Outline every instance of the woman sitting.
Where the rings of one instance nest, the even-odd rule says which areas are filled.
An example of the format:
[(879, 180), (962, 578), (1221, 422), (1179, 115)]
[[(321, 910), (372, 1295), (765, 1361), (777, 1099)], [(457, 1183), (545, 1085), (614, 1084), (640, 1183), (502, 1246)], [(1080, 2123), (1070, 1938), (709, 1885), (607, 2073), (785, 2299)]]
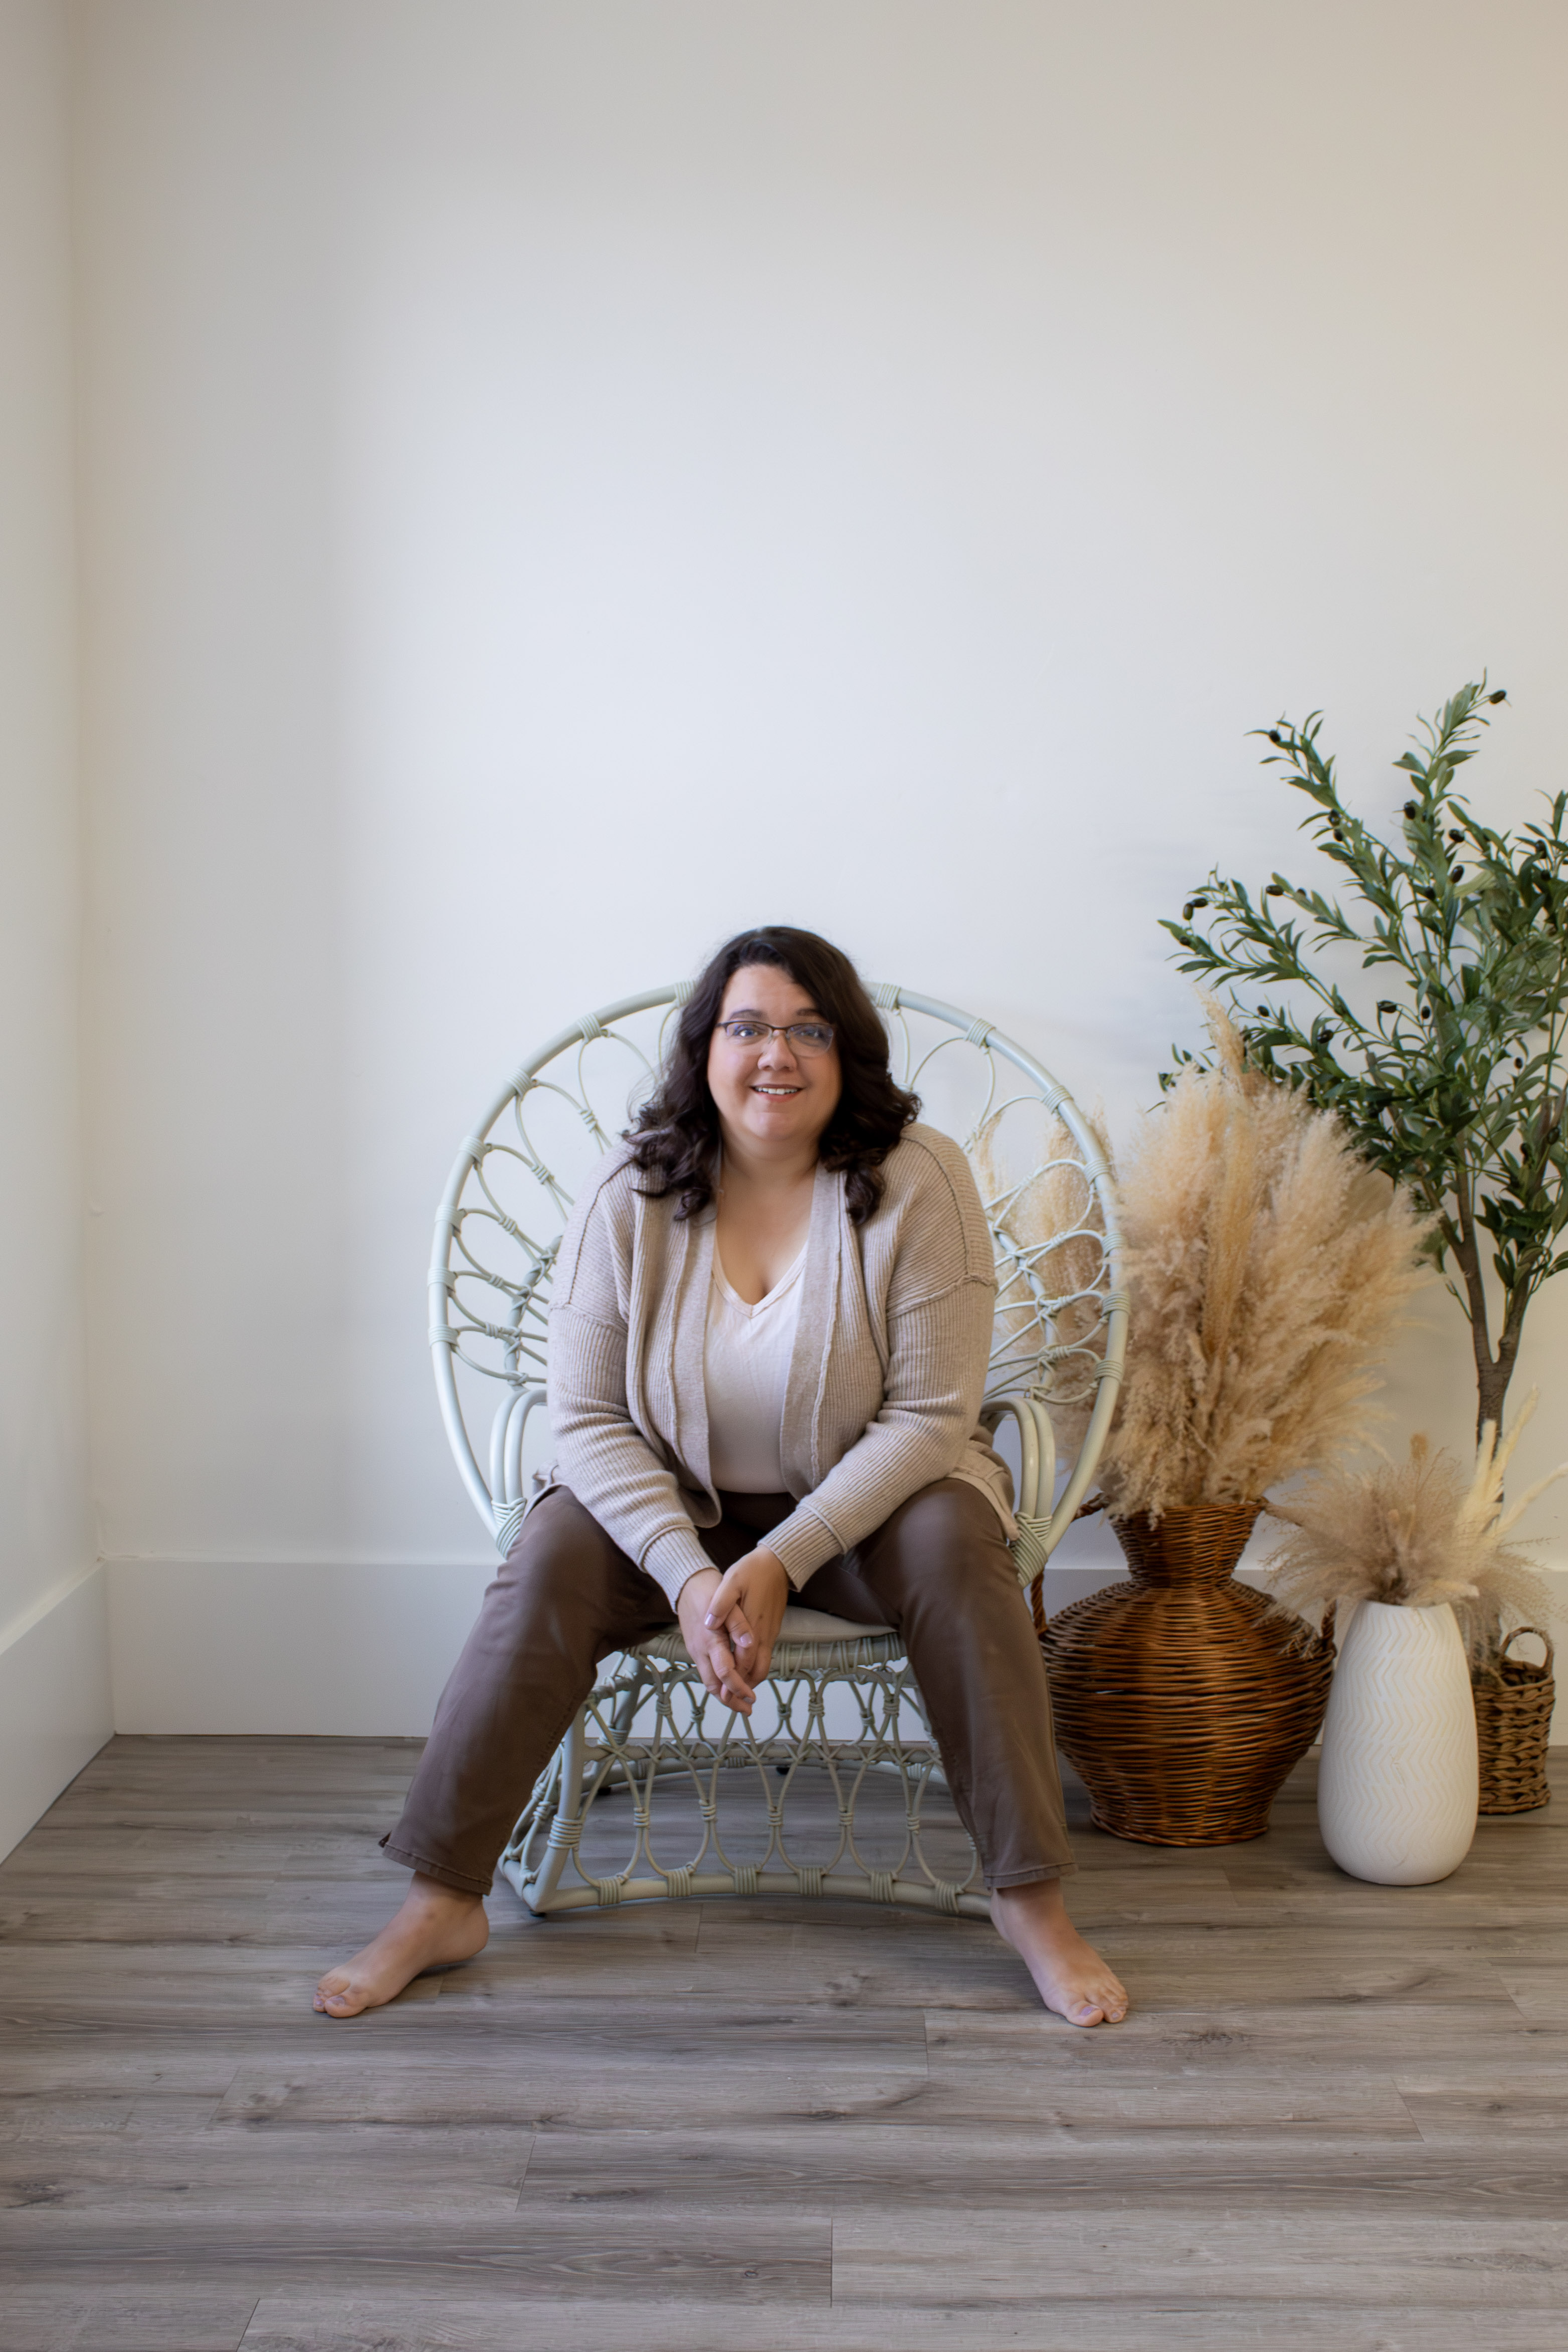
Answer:
[(525, 1518), (441, 1699), (434, 1727), (387, 1852), (416, 1874), (403, 1907), (364, 1950), (321, 1979), (315, 2007), (342, 2018), (390, 2000), (422, 1969), (477, 1955), (488, 1937), (482, 1899), (521, 1807), (594, 1684), (599, 1661), (678, 1624), (707, 1692), (742, 1716), (751, 1713), (789, 1601), (902, 1636), (955, 1804), (980, 1855), (995, 1927), (1025, 1960), (1047, 2005), (1085, 2028), (1124, 2016), (1124, 1990), (1068, 1920), (1060, 1883), (1071, 1864), (1043, 1662), (1008, 1550), (1011, 1482), (978, 1425), (991, 1340), (995, 1278), (991, 1239), (970, 1167), (956, 1143), (915, 1120), (919, 1102), (892, 1083), (882, 1024), (847, 957), (813, 933), (770, 926), (735, 937), (713, 958), (683, 1011), (659, 1087), (625, 1143), (601, 1160), (574, 1207), (554, 1272), (547, 1386), (557, 1465)]

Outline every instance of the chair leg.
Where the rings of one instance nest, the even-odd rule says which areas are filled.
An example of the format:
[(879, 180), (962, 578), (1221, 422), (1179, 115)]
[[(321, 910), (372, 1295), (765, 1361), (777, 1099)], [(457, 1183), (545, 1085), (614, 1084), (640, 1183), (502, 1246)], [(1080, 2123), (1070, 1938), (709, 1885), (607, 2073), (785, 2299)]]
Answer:
[(586, 1704), (576, 1714), (555, 1759), (556, 1801), (542, 1862), (533, 1872), (526, 1871), (523, 1855), (510, 1847), (500, 1864), (501, 1872), (536, 1916), (548, 1913), (569, 1858), (574, 1856), (582, 1831), (584, 1815), (584, 1723), (589, 1709)]

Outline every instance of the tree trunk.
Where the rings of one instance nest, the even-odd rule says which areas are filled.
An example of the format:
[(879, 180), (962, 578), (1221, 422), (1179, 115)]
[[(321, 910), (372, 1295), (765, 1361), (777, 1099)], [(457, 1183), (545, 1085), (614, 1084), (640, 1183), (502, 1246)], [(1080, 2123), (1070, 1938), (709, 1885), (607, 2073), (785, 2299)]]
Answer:
[(1506, 1362), (1496, 1362), (1482, 1357), (1478, 1349), (1477, 1364), (1478, 1409), (1477, 1413), (1477, 1441), (1479, 1446), (1484, 1427), (1489, 1421), (1500, 1434), (1502, 1428), (1505, 1400), (1513, 1368), (1512, 1357)]
[(1478, 1389), (1478, 1443), (1481, 1428), (1490, 1421), (1500, 1437), (1503, 1425), (1503, 1410), (1508, 1388), (1517, 1364), (1525, 1315), (1531, 1291), (1525, 1283), (1518, 1283), (1507, 1296), (1495, 1359), (1489, 1355), (1484, 1342), (1477, 1346)]
[(1510, 1297), (1505, 1309), (1505, 1323), (1495, 1360), (1491, 1351), (1488, 1304), (1468, 1185), (1463, 1182), (1456, 1186), (1457, 1226), (1450, 1243), (1465, 1284), (1477, 1381), (1477, 1444), (1489, 1420), (1500, 1433), (1503, 1404), (1517, 1353), (1522, 1311)]

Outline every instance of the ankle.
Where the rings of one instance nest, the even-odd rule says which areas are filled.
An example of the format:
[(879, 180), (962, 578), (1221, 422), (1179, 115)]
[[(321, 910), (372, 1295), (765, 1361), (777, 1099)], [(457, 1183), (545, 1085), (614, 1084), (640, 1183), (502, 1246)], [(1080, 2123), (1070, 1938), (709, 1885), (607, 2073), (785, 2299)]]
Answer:
[(452, 1916), (466, 1914), (482, 1906), (483, 1897), (469, 1891), (456, 1888), (422, 1874), (416, 1874), (412, 1882), (406, 1901), (422, 1908)]
[(1015, 1909), (1027, 1909), (1066, 1916), (1065, 1896), (1059, 1876), (992, 1889), (993, 1903), (999, 1901)]

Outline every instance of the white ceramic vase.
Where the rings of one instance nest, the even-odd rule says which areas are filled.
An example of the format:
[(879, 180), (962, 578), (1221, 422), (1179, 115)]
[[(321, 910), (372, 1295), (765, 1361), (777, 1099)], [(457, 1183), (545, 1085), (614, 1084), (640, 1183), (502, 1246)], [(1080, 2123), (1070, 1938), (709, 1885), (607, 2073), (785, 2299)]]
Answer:
[(1478, 1818), (1478, 1750), (1474, 1705), (1467, 1658), (1451, 1607), (1413, 1608), (1364, 1601), (1357, 1610), (1342, 1643), (1324, 1723), (1318, 1796), (1319, 1822), (1328, 1853), (1347, 1874), (1383, 1885), (1420, 1885), (1444, 1879), (1457, 1868), (1472, 1843)]

